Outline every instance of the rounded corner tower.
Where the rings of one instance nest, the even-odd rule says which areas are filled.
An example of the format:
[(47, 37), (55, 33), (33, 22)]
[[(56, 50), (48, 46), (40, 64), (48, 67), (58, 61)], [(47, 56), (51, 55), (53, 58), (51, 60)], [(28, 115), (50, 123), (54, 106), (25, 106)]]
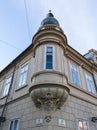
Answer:
[(29, 90), (31, 97), (34, 103), (37, 108), (42, 109), (49, 112), (59, 110), (66, 100), (69, 94), (69, 90), (70, 91), (67, 85), (67, 78), (64, 72), (63, 57), (64, 59), (64, 51), (66, 47), (67, 41), (67, 39), (63, 32), (63, 30), (61, 29), (58, 21), (51, 12), (49, 12), (46, 18), (42, 20), (41, 25), (38, 31), (34, 36), (32, 41), (33, 45), (34, 57), (34, 72), (31, 79), (31, 87)]

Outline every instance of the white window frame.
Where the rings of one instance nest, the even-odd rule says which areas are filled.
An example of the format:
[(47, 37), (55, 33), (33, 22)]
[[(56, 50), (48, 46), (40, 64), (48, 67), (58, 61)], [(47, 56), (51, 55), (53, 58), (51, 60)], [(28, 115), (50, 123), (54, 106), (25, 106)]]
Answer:
[(64, 51), (62, 54), (62, 63), (63, 73), (66, 74), (66, 71), (65, 68), (66, 70), (65, 65), (65, 60)]
[(10, 128), (11, 126), (10, 126), (13, 120), (13, 124), (14, 124), (12, 127), (12, 130), (14, 130), (14, 128), (13, 127), (14, 127), (16, 119), (17, 121), (18, 119), (18, 123), (17, 128), (16, 130), (19, 130), (20, 118), (13, 118), (15, 119), (11, 119), (10, 121), (8, 130), (10, 130)]
[(87, 118), (78, 118), (76, 119), (77, 127), (77, 128), (75, 129), (80, 130), (79, 125), (79, 121), (83, 122), (82, 123), (82, 130), (87, 130), (85, 129), (84, 128), (84, 121), (86, 121), (88, 130), (89, 130), (89, 123)]
[(2, 92), (4, 81), (3, 79), (1, 82), (0, 80), (0, 98), (2, 96)]
[[(26, 85), (27, 84), (27, 80), (28, 74), (29, 66), (28, 62), (26, 63), (21, 66), (19, 75), (18, 84), (17, 88), (20, 88)], [(22, 69), (27, 66), (28, 67), (26, 71), (22, 72)], [(25, 81), (23, 81), (24, 75), (26, 72), (26, 76)], [(21, 81), (20, 82), (20, 80), (21, 80)], [(23, 84), (23, 82), (24, 82), (24, 83)]]
[(36, 71), (36, 56), (34, 56), (33, 59), (33, 75)]
[[(71, 82), (75, 85), (76, 85), (76, 86), (81, 87), (81, 80), (80, 80), (79, 68), (78, 65), (72, 62), (71, 61), (69, 66), (70, 66), (70, 80), (71, 80)], [(74, 80), (72, 75), (72, 72), (71, 71), (72, 71), (72, 68), (73, 68), (73, 69), (77, 74), (79, 76), (77, 77), (78, 78), (78, 83), (77, 82), (74, 82)], [(76, 71), (75, 68), (73, 68), (73, 67), (76, 67)], [(72, 66), (74, 66), (72, 67)], [(77, 81), (77, 80), (76, 81)]]
[[(85, 72), (86, 85), (87, 85), (88, 92), (93, 93), (91, 94), (96, 94), (95, 84), (94, 83), (93, 78), (91, 73)], [(92, 88), (91, 86), (92, 84)]]
[[(12, 78), (12, 74), (11, 74), (5, 79), (4, 83), (4, 87), (3, 91), (2, 96), (7, 96), (10, 86)], [(8, 82), (8, 80), (9, 80), (9, 81)]]
[(96, 129), (97, 127), (97, 121), (96, 123)]
[[(54, 45), (45, 45), (44, 60), (44, 69), (47, 70), (54, 70), (55, 68), (55, 49)], [(46, 69), (46, 53), (47, 47), (52, 47), (53, 48), (53, 52), (52, 57), (53, 55), (53, 61), (52, 65), (53, 65), (52, 69)]]

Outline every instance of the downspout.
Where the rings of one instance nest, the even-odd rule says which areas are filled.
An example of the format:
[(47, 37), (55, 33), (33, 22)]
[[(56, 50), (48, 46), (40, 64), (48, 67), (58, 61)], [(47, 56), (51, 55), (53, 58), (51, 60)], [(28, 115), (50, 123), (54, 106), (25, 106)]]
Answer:
[(91, 66), (92, 74), (92, 75), (94, 83), (96, 90), (97, 93), (97, 86), (95, 78), (93, 71), (93, 62), (92, 64), (92, 68)]
[(94, 83), (96, 90), (97, 93), (97, 86), (95, 78), (93, 72), (92, 75)]
[(1, 124), (1, 123), (5, 121), (4, 113), (7, 105), (8, 100), (12, 86), (15, 73), (16, 65), (14, 65), (13, 74), (12, 72), (12, 77), (9, 89), (8, 93), (6, 97), (5, 103), (3, 107), (2, 112), (0, 118), (0, 126)]
[[(96, 90), (97, 93), (97, 86), (94, 74), (93, 72), (92, 75), (94, 83)], [(95, 123), (96, 121), (97, 123), (97, 117), (91, 117), (91, 121)], [(93, 69), (93, 66), (90, 68)], [(93, 64), (92, 63), (92, 65), (93, 65)]]

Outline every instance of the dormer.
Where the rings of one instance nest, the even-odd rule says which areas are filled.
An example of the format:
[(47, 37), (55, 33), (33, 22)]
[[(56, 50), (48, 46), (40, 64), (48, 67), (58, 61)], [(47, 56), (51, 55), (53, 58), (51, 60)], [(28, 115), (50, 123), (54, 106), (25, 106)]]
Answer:
[(88, 51), (89, 52), (85, 54), (84, 57), (89, 60), (89, 61), (94, 62), (97, 64), (97, 50), (93, 49), (91, 49)]

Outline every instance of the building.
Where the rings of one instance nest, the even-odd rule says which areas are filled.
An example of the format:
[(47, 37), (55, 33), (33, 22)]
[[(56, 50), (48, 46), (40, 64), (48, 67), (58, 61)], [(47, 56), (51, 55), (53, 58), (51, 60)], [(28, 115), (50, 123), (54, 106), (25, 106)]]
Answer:
[(58, 21), (55, 19), (53, 13), (49, 12), (46, 18), (42, 20), (40, 28), (34, 36), (32, 40), (32, 44), (15, 59), (3, 70), (0, 73), (0, 130), (97, 130), (97, 50), (92, 49), (86, 54), (84, 56), (80, 54), (69, 45), (67, 41), (67, 38), (60, 26)]

